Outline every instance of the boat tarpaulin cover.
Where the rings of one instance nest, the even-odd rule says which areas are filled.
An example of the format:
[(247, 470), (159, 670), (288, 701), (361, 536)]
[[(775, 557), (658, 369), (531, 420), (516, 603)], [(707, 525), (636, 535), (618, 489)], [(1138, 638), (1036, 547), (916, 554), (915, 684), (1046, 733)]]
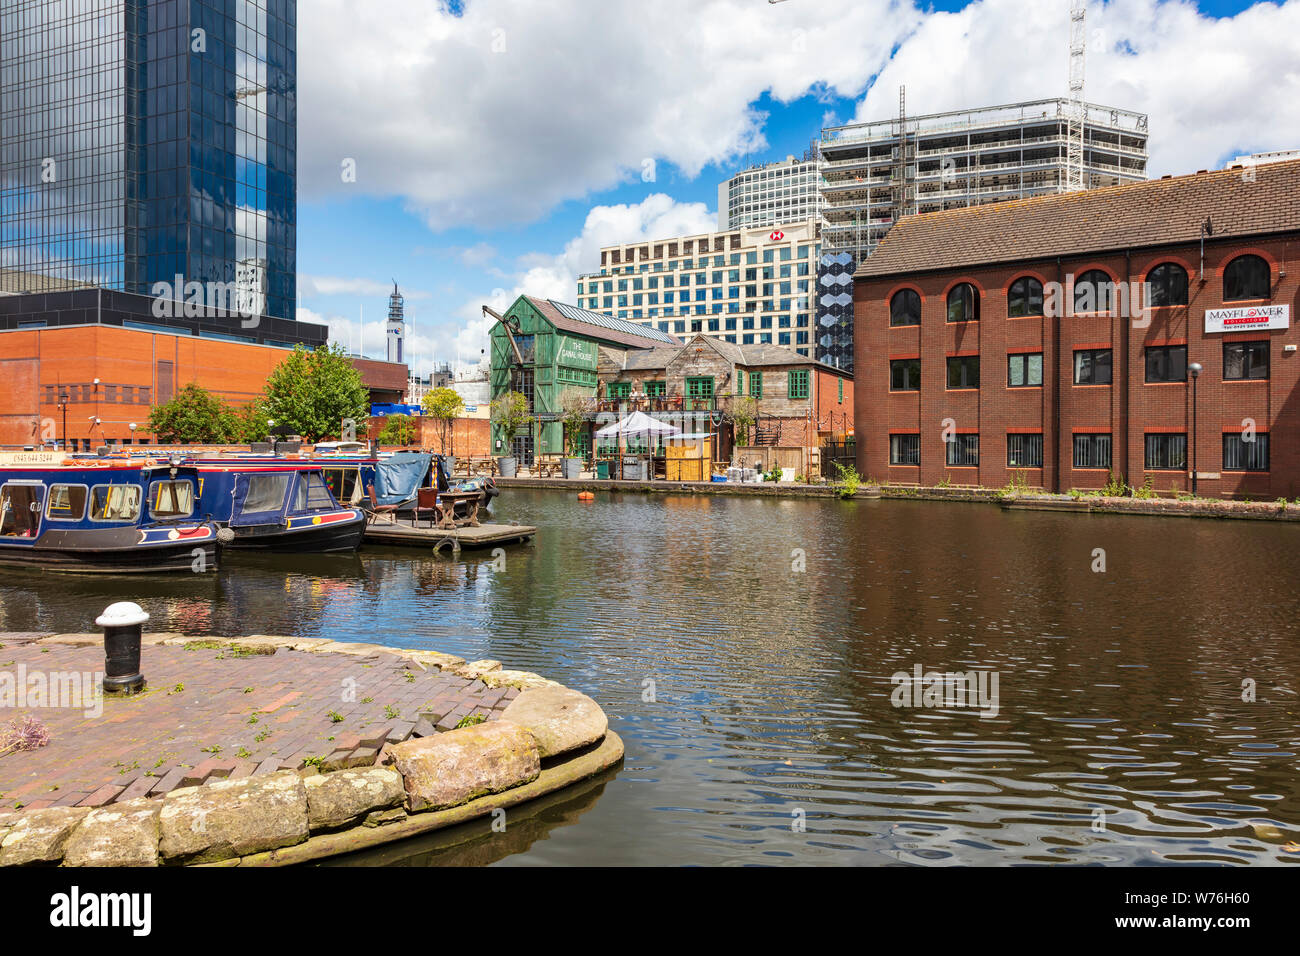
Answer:
[(230, 524), (236, 527), (276, 524), (283, 522), (287, 494), (294, 475), (291, 471), (257, 472), (236, 475), (233, 513)]
[(402, 452), (377, 462), (374, 486), (376, 503), (382, 505), (399, 505), (415, 498), (417, 489), (422, 485), (425, 476), (429, 471), (432, 456), (428, 454)]

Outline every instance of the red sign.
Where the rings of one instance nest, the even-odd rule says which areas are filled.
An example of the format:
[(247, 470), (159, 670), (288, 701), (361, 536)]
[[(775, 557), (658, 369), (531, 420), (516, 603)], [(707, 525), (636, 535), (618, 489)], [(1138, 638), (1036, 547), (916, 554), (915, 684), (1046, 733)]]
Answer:
[(784, 233), (779, 230), (774, 230), (769, 236), (769, 241), (778, 242), (784, 239)]

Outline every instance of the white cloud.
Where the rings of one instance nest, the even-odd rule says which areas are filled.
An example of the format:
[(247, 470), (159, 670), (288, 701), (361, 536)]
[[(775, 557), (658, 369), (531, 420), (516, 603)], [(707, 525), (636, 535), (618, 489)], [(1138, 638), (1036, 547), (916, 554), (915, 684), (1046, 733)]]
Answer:
[[(391, 0), (380, 8), (351, 0), (315, 0), (299, 22), (299, 170), (301, 191), (306, 198), (357, 191), (374, 196), (402, 196), (434, 228), (530, 221), (563, 202), (640, 177), (646, 160), (673, 163), (692, 178), (708, 162), (727, 162), (766, 146), (754, 102), (766, 91), (785, 102), (816, 88), (856, 96), (887, 59), (890, 50), (920, 19), (910, 5), (880, 0), (821, 0), (813, 17), (805, 0), (773, 5), (752, 0), (659, 0), (655, 2), (472, 0), (459, 18), (424, 0)], [(355, 160), (356, 182), (343, 183), (342, 162)]]
[(459, 251), (458, 256), (462, 264), (470, 268), (484, 268), (496, 258), (497, 254), (495, 247), (485, 242), (481, 242)]
[[(599, 266), (599, 250), (607, 245), (708, 232), (715, 227), (715, 217), (704, 203), (680, 203), (659, 192), (638, 203), (594, 207), (588, 214), (581, 233), (567, 242), (560, 253), (533, 253), (521, 257), (505, 283), (492, 291), (467, 300), (451, 314), (439, 320), (428, 320), (419, 309), (408, 309), (407, 356), (413, 366), (425, 372), (435, 361), (477, 364), (493, 320), (482, 316), (481, 307), (485, 304), (501, 312), (522, 293), (572, 303), (576, 297), (576, 276)], [(354, 350), (361, 347), (361, 320), (337, 315), (324, 315), (304, 306), (297, 311), (298, 319), (328, 324), (331, 338)], [(385, 339), (383, 320), (365, 322), (364, 335), (367, 355), (382, 357)]]
[[(377, 304), (387, 308), (387, 300), (393, 289), (393, 283), (361, 277), (316, 276), (298, 273), (298, 294), (303, 297), (345, 295), (373, 298), (381, 301)], [(431, 293), (426, 290), (403, 287), (399, 281), (398, 290), (406, 300), (423, 300), (431, 297)]]
[(709, 232), (716, 228), (716, 217), (704, 203), (679, 203), (666, 194), (656, 193), (637, 203), (593, 207), (589, 212), (581, 233), (566, 243), (559, 254), (536, 253), (521, 257), (512, 287), (494, 289), (486, 301), (480, 298), (466, 302), (457, 313), (467, 324), (457, 332), (455, 341), (462, 354), (477, 356), (486, 343), (493, 320), (482, 315), (481, 306), (485, 303), (500, 313), (521, 294), (567, 302), (575, 302), (577, 275), (598, 269), (600, 248), (611, 245)]
[[(1296, 37), (1300, 35), (1300, 2), (1255, 5), (1231, 18), (1216, 19), (1200, 14), (1194, 3), (1151, 0), (1114, 0), (1106, 4), (1091, 4), (1088, 11), (1085, 99), (1103, 105), (1149, 114), (1150, 175), (1181, 174), (1214, 167), (1241, 150), (1252, 151), (1300, 146), (1300, 81)], [(1064, 3), (1044, 3), (1039, 0), (981, 0), (956, 13), (934, 13), (902, 44), (857, 109), (857, 120), (877, 120), (897, 115), (899, 85), (906, 84), (908, 113), (919, 114), (1067, 95), (1068, 82), (1068, 6)]]

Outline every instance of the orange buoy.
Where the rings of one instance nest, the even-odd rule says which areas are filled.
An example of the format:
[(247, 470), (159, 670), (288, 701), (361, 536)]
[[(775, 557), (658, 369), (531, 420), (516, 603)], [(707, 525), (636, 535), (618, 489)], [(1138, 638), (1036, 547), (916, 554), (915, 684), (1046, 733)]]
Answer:
[(594, 501), (594, 493), (587, 491), (583, 491), (578, 494), (578, 500), (583, 501)]

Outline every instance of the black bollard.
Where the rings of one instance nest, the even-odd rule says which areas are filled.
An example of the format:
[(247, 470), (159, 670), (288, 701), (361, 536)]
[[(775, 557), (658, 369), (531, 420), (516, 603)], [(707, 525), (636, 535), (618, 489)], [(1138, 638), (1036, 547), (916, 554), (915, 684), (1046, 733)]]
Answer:
[(95, 621), (96, 625), (104, 628), (105, 664), (103, 687), (106, 694), (135, 694), (143, 689), (145, 681), (140, 669), (142, 624), (149, 620), (149, 614), (132, 602), (121, 602), (110, 606)]

